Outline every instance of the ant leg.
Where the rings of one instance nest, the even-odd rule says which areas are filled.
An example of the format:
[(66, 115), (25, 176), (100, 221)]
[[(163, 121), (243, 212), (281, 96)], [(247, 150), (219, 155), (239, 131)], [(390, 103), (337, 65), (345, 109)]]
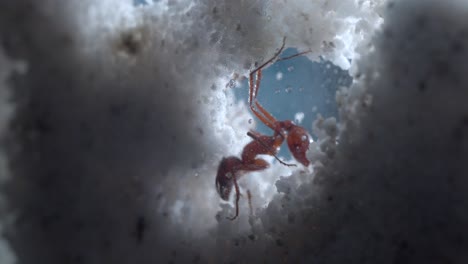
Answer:
[[(266, 67), (268, 64), (273, 62), (281, 53), (285, 47), (285, 43), (286, 38), (284, 36), (282, 45), (279, 50), (275, 53), (273, 57), (272, 57), (264, 63), (249, 73), (249, 104), (251, 109), (258, 118), (269, 127), (273, 129), (273, 125), (276, 121), (276, 119), (270, 115), (265, 117), (260, 117), (260, 115), (254, 108), (252, 104), (254, 99), (256, 98), (257, 94), (259, 88), (262, 75), (262, 69)], [(255, 84), (253, 83), (255, 79)]]
[[(260, 84), (262, 77), (262, 69), (258, 69), (255, 71), (250, 73), (249, 76), (249, 99), (248, 101), (251, 106), (253, 101), (257, 96), (258, 88)], [(255, 80), (255, 85), (254, 83)]]
[[(258, 101), (259, 100), (255, 100), (255, 105), (260, 111), (267, 119), (274, 120), (275, 123), (276, 121), (276, 119), (262, 106), (261, 105)], [(275, 130), (275, 128), (271, 129), (274, 130)]]
[(250, 212), (250, 216), (253, 216), (253, 212), (252, 201), (252, 196), (250, 190), (247, 190), (248, 201), (249, 205)]
[(275, 130), (275, 126), (276, 120), (273, 121), (269, 119), (256, 110), (253, 106), (252, 104), (250, 107), (251, 110), (258, 119), (268, 127), (273, 130)]
[(262, 77), (262, 70), (258, 70), (256, 74), (256, 82), (254, 88), (255, 90), (254, 95), (254, 99), (256, 99), (260, 85)]
[(250, 73), (249, 78), (249, 97), (248, 102), (250, 106), (252, 106), (252, 102), (254, 95), (253, 97), (254, 88), (254, 84), (253, 73)]
[(276, 120), (273, 116), (269, 115), (265, 115), (259, 112), (258, 111), (253, 105), (253, 101), (256, 100), (257, 93), (261, 78), (261, 70), (258, 70), (256, 76), (256, 82), (254, 85), (254, 80), (253, 75), (250, 76), (249, 81), (249, 105), (251, 110), (258, 119), (271, 129), (274, 130), (274, 125), (276, 121)]
[[(286, 136), (283, 131), (279, 128), (278, 127), (276, 122), (275, 120), (275, 125), (274, 123), (273, 127), (269, 127), (275, 132), (274, 136), (279, 135), (284, 139), (286, 138)], [(256, 99), (255, 105), (260, 111), (264, 116), (274, 118)]]
[(231, 221), (236, 219), (239, 213), (239, 205), (240, 193), (239, 188), (236, 177), (233, 177), (234, 185), (235, 185), (236, 195), (236, 202), (235, 207), (236, 205), (236, 211), (235, 216), (231, 217), (225, 217), (230, 220), (232, 220)]

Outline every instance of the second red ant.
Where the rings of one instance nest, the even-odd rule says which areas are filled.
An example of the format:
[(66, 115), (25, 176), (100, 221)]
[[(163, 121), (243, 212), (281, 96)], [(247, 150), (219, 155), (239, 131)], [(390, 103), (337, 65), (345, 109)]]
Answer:
[[(249, 106), (251, 110), (256, 117), (273, 131), (273, 136), (264, 135), (254, 131), (250, 131), (246, 134), (253, 139), (244, 147), (240, 158), (233, 156), (223, 158), (219, 165), (215, 181), (217, 192), (223, 200), (228, 201), (233, 185), (236, 192), (236, 214), (232, 217), (226, 217), (231, 220), (236, 219), (239, 213), (239, 207), (240, 191), (237, 181), (245, 172), (260, 171), (269, 167), (268, 162), (256, 156), (264, 154), (272, 156), (285, 166), (297, 166), (294, 164), (289, 164), (282, 161), (276, 156), (281, 145), (286, 140), (289, 149), (295, 159), (306, 167), (311, 163), (306, 156), (306, 152), (309, 148), (310, 140), (308, 133), (303, 127), (296, 125), (290, 120), (278, 121), (265, 109), (261, 105), (256, 98), (259, 90), (262, 76), (262, 70), (268, 65), (276, 61), (285, 60), (302, 55), (311, 51), (302, 52), (285, 58), (278, 58), (285, 46), (285, 38), (283, 38), (283, 43), (279, 50), (267, 61), (250, 72), (249, 77)], [(248, 190), (249, 204), (251, 208), (250, 197), (250, 193)]]

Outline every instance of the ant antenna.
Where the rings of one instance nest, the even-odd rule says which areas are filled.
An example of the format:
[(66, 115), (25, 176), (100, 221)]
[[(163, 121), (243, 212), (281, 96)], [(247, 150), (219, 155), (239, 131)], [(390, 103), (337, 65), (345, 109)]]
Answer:
[[(278, 58), (285, 48), (286, 36), (283, 39), (281, 47), (278, 50), (273, 56), (261, 65), (257, 67), (249, 73), (250, 84), (249, 87), (253, 86), (254, 87), (254, 90), (249, 91), (249, 104), (253, 100), (251, 99), (256, 98), (259, 84), (260, 83), (261, 75), (261, 70), (267, 66), (269, 64), (278, 61), (282, 61), (290, 59), (312, 52), (312, 48), (305, 51), (281, 58)], [(253, 85), (254, 74), (257, 73), (255, 86), (254, 86)]]
[(312, 52), (312, 49), (309, 48), (308, 50), (289, 56), (281, 58), (279, 58), (277, 57), (281, 54), (285, 47), (286, 37), (283, 37), (283, 41), (281, 46), (279, 50), (268, 60), (261, 65), (257, 67), (253, 70), (249, 73), (251, 74), (254, 73), (259, 70), (263, 68), (268, 64), (273, 62), (274, 61), (282, 61), (290, 59)]
[(286, 57), (277, 59), (276, 61), (281, 61), (290, 59), (296, 57), (312, 52), (312, 49), (308, 49), (308, 50), (302, 52)]
[[(265, 149), (269, 149), (269, 147), (262, 141), (259, 138), (249, 131), (247, 134), (249, 136), (261, 144)], [(298, 165), (294, 164), (287, 163), (283, 161), (276, 156), (276, 154), (272, 154), (273, 157), (283, 165), (290, 167), (295, 167)]]
[(279, 50), (275, 53), (273, 57), (272, 57), (264, 63), (253, 70), (252, 70), (250, 74), (254, 73), (259, 70), (263, 68), (268, 64), (274, 61), (282, 52), (285, 46), (286, 37), (283, 37), (283, 40), (282, 45)]

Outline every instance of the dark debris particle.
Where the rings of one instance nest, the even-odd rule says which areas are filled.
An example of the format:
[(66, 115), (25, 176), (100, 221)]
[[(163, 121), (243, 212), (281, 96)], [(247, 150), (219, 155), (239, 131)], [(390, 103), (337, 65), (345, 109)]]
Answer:
[(137, 219), (135, 228), (137, 243), (139, 244), (143, 242), (145, 231), (147, 227), (145, 217), (141, 216), (140, 215)]
[(452, 43), (452, 51), (455, 53), (461, 53), (463, 52), (465, 48), (462, 42), (461, 42), (457, 40)]
[(277, 232), (275, 227), (271, 227), (271, 229), (270, 227), (268, 231), (273, 234), (276, 234)]
[(417, 26), (419, 26), (421, 28), (425, 28), (427, 24), (428, 20), (429, 19), (425, 16), (424, 15), (420, 16), (416, 18), (416, 22)]
[(383, 235), (378, 232), (374, 231), (372, 233), (371, 231), (372, 238), (376, 241), (382, 241), (384, 237)]
[(86, 225), (84, 221), (81, 219), (77, 219), (79, 220), (75, 220), (73, 224), (74, 227), (78, 232), (84, 229)]
[(401, 240), (398, 246), (400, 250), (401, 249), (403, 250), (408, 248), (408, 242), (406, 240), (402, 240), (402, 242)]
[(327, 201), (331, 202), (332, 200), (333, 202), (334, 197), (331, 195), (330, 194), (327, 198)]
[(41, 134), (47, 134), (53, 131), (53, 127), (52, 123), (48, 118), (44, 117), (38, 117), (40, 118), (36, 119), (35, 126), (36, 131), (40, 133)]
[(126, 109), (126, 105), (122, 104), (111, 104), (109, 107), (109, 111), (112, 116), (116, 117), (120, 117)]
[(58, 223), (62, 218), (60, 214), (58, 213), (53, 213), (51, 214), (43, 215), (40, 221), (40, 225), (43, 230), (47, 231), (51, 227)]
[(446, 77), (449, 75), (451, 67), (450, 63), (448, 61), (444, 60), (440, 59), (442, 60), (438, 60), (435, 65), (437, 74), (442, 77)]
[(200, 135), (204, 135), (204, 131), (201, 127), (197, 127), (197, 130)]
[(424, 81), (420, 81), (418, 84), (418, 89), (420, 92), (424, 92), (427, 88), (426, 83)]
[(140, 52), (141, 48), (141, 42), (131, 33), (126, 33), (122, 35), (121, 40), (119, 46), (121, 50), (130, 55), (136, 55)]
[(436, 221), (435, 224), (437, 230), (446, 230), (448, 225), (448, 223), (446, 221), (442, 220), (441, 221), (440, 219)]
[(199, 263), (201, 259), (201, 256), (198, 254), (197, 254), (193, 257), (192, 262), (195, 263)]
[(458, 234), (457, 234), (454, 239), (453, 241), (455, 245), (455, 246), (460, 247), (464, 247), (462, 246), (466, 244), (466, 239), (462, 236), (464, 235)]
[(468, 126), (468, 114), (466, 117), (465, 115), (462, 119), (462, 123), (464, 126)]
[(468, 130), (468, 115), (465, 115), (455, 127), (453, 130), (453, 136), (455, 140), (459, 141), (463, 140), (464, 136), (464, 135)]
[(45, 176), (41, 178), (40, 178), (37, 183), (40, 188), (48, 192), (53, 190), (55, 189), (57, 184), (56, 179), (58, 179), (60, 175), (59, 172), (53, 171), (43, 175)]
[(411, 117), (408, 117), (407, 122), (408, 126), (410, 127), (414, 127), (416, 123), (416, 122), (415, 118)]
[(83, 256), (81, 255), (77, 255), (73, 257), (73, 263), (79, 264), (83, 263)]
[(158, 193), (156, 197), (156, 200), (160, 200), (163, 196), (163, 194), (162, 193)]
[(280, 247), (284, 246), (284, 244), (282, 240), (281, 239), (277, 239), (276, 241), (276, 245)]
[(289, 213), (288, 216), (288, 223), (293, 224), (295, 221), (295, 214), (293, 213)]
[(108, 249), (112, 247), (112, 242), (109, 238), (105, 238), (103, 241), (103, 247), (106, 249)]
[(248, 234), (248, 238), (253, 241), (257, 238), (256, 237), (254, 234), (250, 234), (249, 236)]

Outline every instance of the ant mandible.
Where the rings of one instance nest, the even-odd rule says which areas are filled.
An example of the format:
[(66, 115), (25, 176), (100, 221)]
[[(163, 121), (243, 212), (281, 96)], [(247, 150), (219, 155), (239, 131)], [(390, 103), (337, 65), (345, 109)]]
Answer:
[[(254, 115), (274, 132), (272, 136), (264, 135), (254, 131), (250, 131), (246, 134), (253, 139), (244, 147), (240, 158), (233, 156), (223, 158), (219, 165), (215, 182), (218, 193), (223, 200), (228, 201), (233, 186), (235, 187), (236, 195), (236, 214), (232, 217), (227, 217), (227, 219), (233, 220), (237, 218), (239, 211), (238, 203), (240, 198), (240, 193), (237, 181), (239, 177), (243, 175), (241, 172), (261, 171), (269, 167), (268, 162), (261, 158), (257, 158), (258, 155), (271, 155), (281, 163), (286, 166), (297, 166), (294, 164), (289, 164), (280, 160), (276, 155), (284, 140), (286, 140), (289, 149), (295, 159), (306, 167), (310, 164), (306, 156), (306, 151), (308, 150), (310, 142), (308, 133), (304, 128), (294, 124), (291, 120), (279, 121), (274, 118), (267, 110), (262, 107), (256, 98), (258, 93), (262, 76), (262, 70), (268, 65), (276, 61), (285, 60), (302, 55), (311, 51), (310, 50), (287, 57), (278, 59), (285, 46), (285, 38), (283, 38), (283, 43), (279, 50), (267, 61), (250, 72), (249, 77), (249, 106)], [(250, 193), (248, 190), (249, 204), (251, 208), (250, 197)]]

